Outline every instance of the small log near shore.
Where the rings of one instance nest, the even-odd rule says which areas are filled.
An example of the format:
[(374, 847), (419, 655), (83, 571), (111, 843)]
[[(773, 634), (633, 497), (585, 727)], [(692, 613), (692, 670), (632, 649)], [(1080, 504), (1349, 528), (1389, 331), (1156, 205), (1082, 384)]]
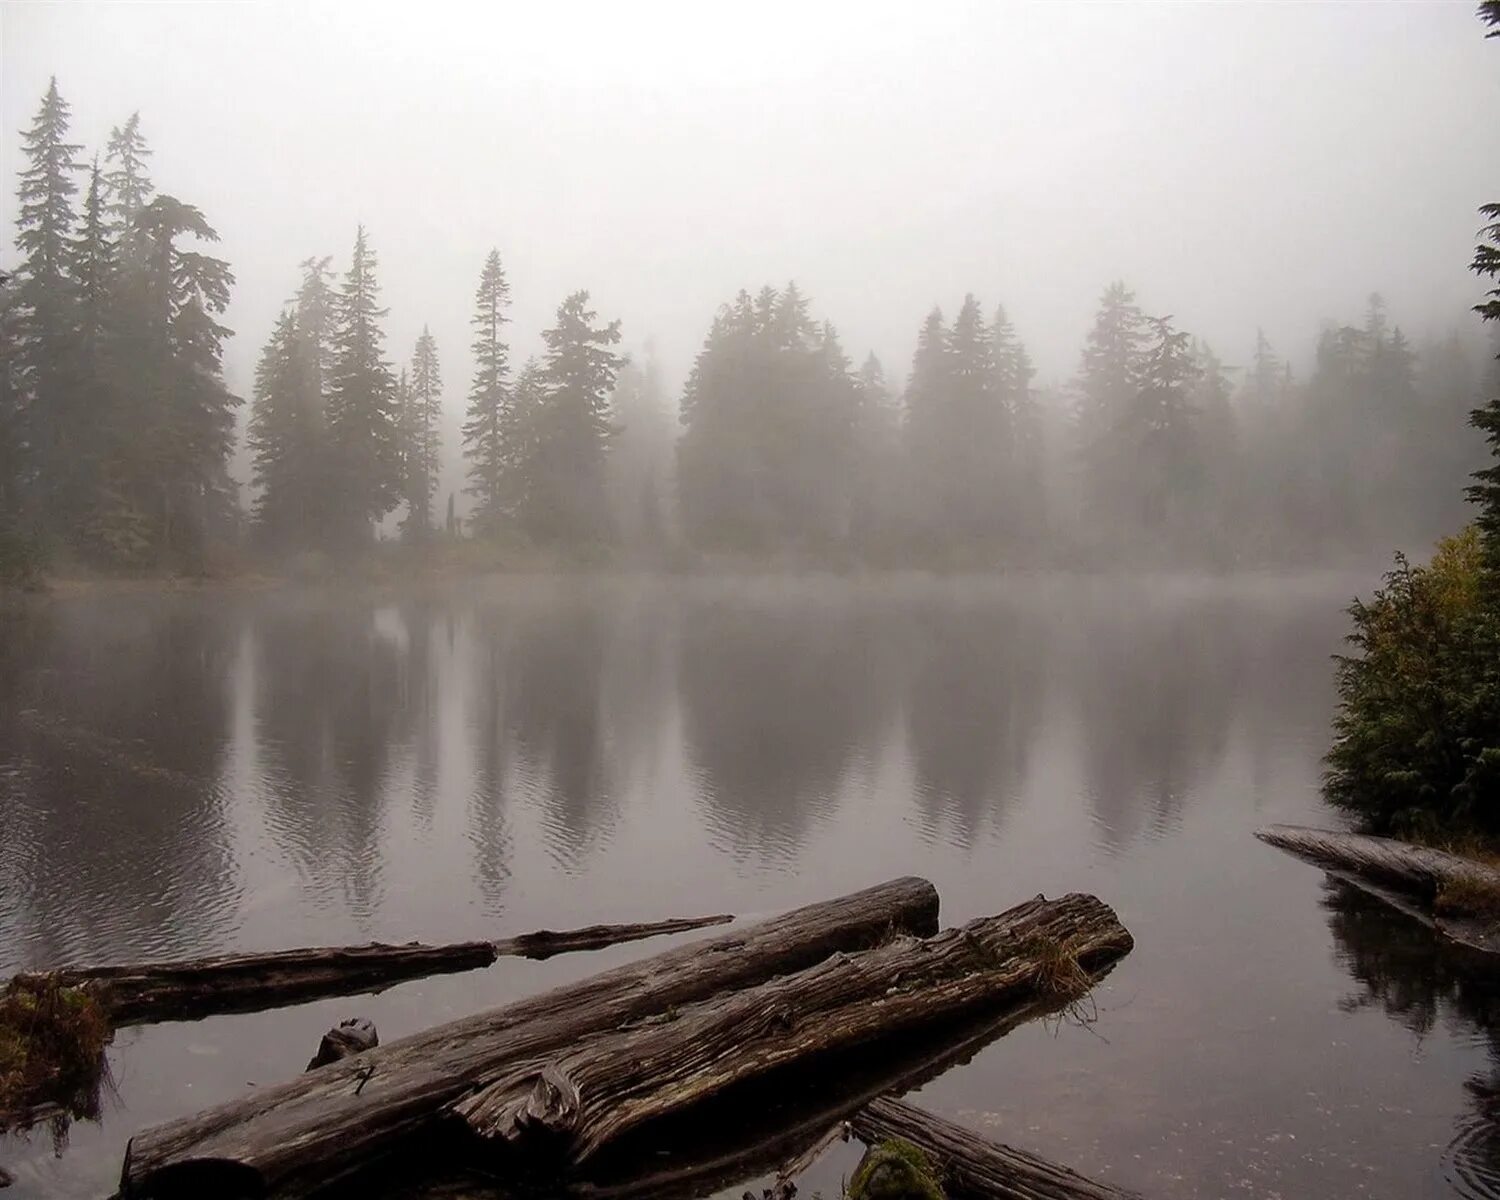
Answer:
[(950, 1200), (1138, 1200), (1138, 1194), (1091, 1180), (1047, 1159), (989, 1140), (957, 1124), (897, 1099), (880, 1098), (853, 1116), (850, 1122), (853, 1135), (870, 1147), (896, 1138), (923, 1150), (940, 1170), (943, 1189)]
[(169, 962), (68, 968), (20, 973), (14, 978), (31, 983), (52, 980), (57, 986), (81, 990), (98, 1000), (114, 1026), (204, 1018), (211, 1015), (254, 1011), (329, 997), (378, 991), (404, 980), (486, 968), (502, 956), (544, 959), (565, 952), (586, 950), (730, 922), (732, 916), (715, 915), (635, 924), (597, 925), (570, 931), (545, 930), (498, 941), (472, 941), (441, 945), (372, 943), (364, 946), (308, 948), (265, 953), (235, 954)]
[(1435, 929), (1440, 935), (1467, 948), (1489, 954), (1500, 954), (1500, 870), (1464, 856), (1388, 838), (1288, 825), (1271, 825), (1255, 831), (1257, 839), (1293, 854), (1354, 885)]
[(504, 1007), (394, 1041), (194, 1116), (141, 1132), (127, 1146), (119, 1193), (127, 1200), (244, 1192), (288, 1198), (304, 1196), (435, 1129), (455, 1101), (519, 1064), (545, 1058), (594, 1035), (729, 991), (813, 966), (836, 952), (871, 948), (898, 933), (928, 934), (937, 928), (938, 896), (927, 880), (904, 878), (828, 902), (808, 906), (741, 931), (680, 947)]
[(453, 1106), (478, 1137), (534, 1162), (574, 1167), (636, 1125), (685, 1112), (735, 1086), (848, 1048), (875, 1043), (907, 1031), (986, 1008), (1028, 1008), (1042, 995), (1079, 996), (1092, 985), (1092, 971), (1107, 969), (1132, 948), (1132, 937), (1108, 906), (1093, 896), (1073, 894), (1052, 901), (1039, 896), (996, 917), (984, 918), (926, 939), (901, 938), (859, 954), (835, 954), (816, 966), (682, 1008), (671, 1009), (629, 1028), (612, 1030), (570, 1046), (560, 1053), (514, 1066)]

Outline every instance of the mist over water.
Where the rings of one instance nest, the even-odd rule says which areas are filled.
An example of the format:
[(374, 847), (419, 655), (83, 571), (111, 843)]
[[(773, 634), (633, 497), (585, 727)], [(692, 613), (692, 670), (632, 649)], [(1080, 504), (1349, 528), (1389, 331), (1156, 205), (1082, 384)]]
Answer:
[[(1094, 891), (1116, 906), (1139, 945), (1101, 988), (1093, 1027), (1022, 1027), (924, 1090), (923, 1102), (997, 1136), (1154, 1195), (1493, 1195), (1495, 1153), (1471, 1079), (1490, 1087), (1496, 1070), (1489, 985), (1412, 928), (1250, 837), (1266, 821), (1323, 819), (1316, 789), (1332, 699), (1326, 660), (1343, 634), (1337, 602), (1366, 581), (1354, 577), (936, 580), (914, 576), (877, 583), (833, 580), (539, 580), (361, 596), (327, 591), (78, 598), (35, 607), (8, 625), (1, 702), (0, 960), (17, 966), (369, 940), (459, 940), (605, 920), (774, 910), (910, 871), (938, 884), (946, 924), (996, 910), (1037, 892)], [(326, 1026), (357, 1008), (389, 1039), (632, 956), (621, 949), (404, 984), (377, 996), (121, 1033), (111, 1054), (118, 1094), (101, 1127), (75, 1126), (67, 1154), (55, 1161), (45, 1140), (5, 1143), (5, 1160), (39, 1196), (107, 1188), (129, 1131), (295, 1072)], [(811, 1185), (833, 1187), (848, 1164), (835, 1154)]]

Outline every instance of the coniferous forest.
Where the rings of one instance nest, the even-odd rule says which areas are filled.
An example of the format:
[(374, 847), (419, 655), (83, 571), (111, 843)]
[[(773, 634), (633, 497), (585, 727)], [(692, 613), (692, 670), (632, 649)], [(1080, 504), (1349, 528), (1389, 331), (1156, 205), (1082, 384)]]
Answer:
[[(54, 80), (24, 133), (14, 263), (4, 282), (0, 408), (0, 553), (11, 576), (57, 562), (110, 571), (216, 571), (303, 554), (354, 555), (381, 538), (416, 543), (467, 541), (594, 563), (689, 564), (722, 556), (800, 565), (961, 568), (1259, 566), (1339, 561), (1425, 545), (1463, 522), (1462, 480), (1484, 457), (1464, 418), (1496, 383), (1492, 356), (1469, 325), (1418, 345), (1381, 295), (1317, 329), (1311, 362), (1294, 362), (1253, 328), (1236, 345), (1212, 347), (1163, 312), (1172, 297), (1140, 297), (1123, 281), (1104, 282), (1071, 379), (1042, 385), (1019, 332), (1025, 318), (974, 292), (914, 318), (910, 363), (888, 363), (844, 345), (834, 324), (794, 282), (741, 291), (705, 317), (706, 335), (677, 397), (652, 351), (627, 355), (621, 322), (597, 313), (585, 290), (564, 297), (538, 347), (511, 347), (511, 291), (501, 250), (477, 254), (470, 330), (425, 329), (412, 347), (389, 346), (382, 325), (395, 298), (381, 292), (378, 231), (357, 227), (345, 254), (289, 259), (287, 301), (255, 331), (224, 327), (234, 267), (215, 255), (211, 215), (152, 186), (150, 148), (138, 114), (115, 127), (101, 151), (71, 141), (69, 107)], [(222, 351), (229, 336), (264, 339), (253, 381), (240, 396), (224, 379)], [(444, 488), (443, 463), (462, 452), (467, 486)], [(467, 339), (468, 380), (452, 365)]]

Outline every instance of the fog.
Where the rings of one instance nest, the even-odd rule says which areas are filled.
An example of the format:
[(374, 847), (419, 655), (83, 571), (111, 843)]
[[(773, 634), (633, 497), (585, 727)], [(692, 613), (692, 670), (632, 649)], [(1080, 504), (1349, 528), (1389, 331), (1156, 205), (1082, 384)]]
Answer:
[(512, 280), (515, 349), (523, 359), (562, 296), (588, 287), (602, 315), (623, 318), (627, 345), (654, 337), (672, 381), (681, 381), (715, 308), (740, 288), (794, 279), (836, 323), (854, 359), (873, 349), (894, 373), (908, 364), (918, 321), (935, 302), (951, 310), (968, 289), (1005, 302), (1046, 383), (1067, 377), (1103, 283), (1127, 278), (1149, 313), (1169, 313), (1239, 363), (1257, 326), (1290, 357), (1306, 359), (1319, 320), (1360, 310), (1368, 292), (1384, 292), (1411, 334), (1447, 331), (1476, 296), (1464, 269), (1480, 201), (1500, 189), (1493, 154), (1500, 79), (1467, 4), (1320, 5), (764, 4), (726, 11), (711, 5), (5, 4), (0, 165), (8, 182), (19, 168), (19, 135), (53, 73), (73, 108), (75, 139), (91, 149), (139, 109), (158, 188), (198, 204), (215, 224), (238, 280), (226, 323), (238, 333), (225, 355), (230, 385), (247, 396), (255, 353), (308, 254), (334, 254), (340, 270), (360, 221), (379, 251), (391, 346), (403, 352), (427, 322), (442, 345), (458, 408), (474, 283), (485, 251), (498, 245)]

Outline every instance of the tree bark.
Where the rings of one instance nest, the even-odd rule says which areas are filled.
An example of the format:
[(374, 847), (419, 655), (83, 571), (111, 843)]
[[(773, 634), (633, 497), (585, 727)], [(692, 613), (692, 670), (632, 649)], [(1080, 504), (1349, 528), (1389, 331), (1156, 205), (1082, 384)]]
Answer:
[(728, 922), (733, 917), (716, 915), (639, 924), (597, 925), (570, 931), (540, 931), (494, 942), (474, 941), (442, 945), (373, 943), (365, 946), (293, 949), (285, 951), (219, 956), (171, 962), (69, 968), (20, 974), (21, 979), (54, 979), (64, 986), (83, 989), (98, 998), (115, 1026), (165, 1021), (201, 1019), (216, 1014), (254, 1011), (326, 997), (377, 991), (404, 980), (489, 967), (500, 955), (542, 959), (567, 951), (586, 950)]
[(1491, 954), (1500, 954), (1500, 921), (1457, 912), (1441, 913), (1434, 910), (1434, 903), (1445, 890), (1458, 888), (1475, 895), (1487, 895), (1500, 905), (1500, 870), (1455, 854), (1392, 839), (1289, 825), (1272, 825), (1256, 830), (1256, 838), (1304, 859), (1357, 886), (1436, 929), (1443, 936), (1469, 948)]
[(944, 1192), (953, 1200), (1137, 1200), (1137, 1194), (1088, 1179), (1063, 1166), (982, 1137), (961, 1126), (899, 1100), (882, 1097), (856, 1114), (850, 1122), (854, 1135), (868, 1146), (897, 1137), (925, 1151), (940, 1169)]
[(1051, 902), (1039, 896), (1002, 914), (924, 939), (902, 938), (858, 955), (836, 954), (814, 967), (665, 1013), (631, 1027), (602, 1033), (555, 1054), (515, 1065), (457, 1103), (453, 1109), (479, 1137), (539, 1159), (574, 1166), (639, 1124), (682, 1113), (738, 1085), (851, 1047), (868, 1045), (879, 1054), (878, 1040), (987, 1007), (1029, 1007), (1041, 996), (1065, 986), (1073, 998), (1093, 982), (1087, 972), (1111, 967), (1134, 943), (1110, 907), (1092, 896), (1073, 894)]
[(909, 877), (785, 914), (757, 926), (672, 950), (514, 1004), (407, 1037), (194, 1116), (144, 1131), (128, 1143), (120, 1191), (127, 1199), (233, 1193), (301, 1197), (432, 1129), (453, 1101), (520, 1062), (533, 1061), (599, 1032), (815, 964), (834, 952), (868, 948), (900, 932), (927, 934), (937, 926), (938, 897), (930, 882)]

